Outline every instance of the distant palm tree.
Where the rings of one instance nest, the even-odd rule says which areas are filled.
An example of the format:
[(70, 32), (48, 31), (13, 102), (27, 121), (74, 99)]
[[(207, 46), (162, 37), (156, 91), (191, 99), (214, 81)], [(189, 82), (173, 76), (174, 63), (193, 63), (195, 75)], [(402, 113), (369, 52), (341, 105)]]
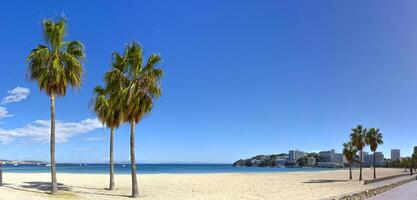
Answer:
[(113, 65), (112, 70), (106, 73), (106, 77), (105, 79), (111, 95), (118, 99), (119, 105), (122, 109), (124, 121), (130, 123), (130, 151), (131, 163), (132, 185), (132, 197), (139, 197), (136, 173), (135, 146), (134, 132), (136, 124), (147, 114), (152, 110), (154, 100), (158, 98), (161, 94), (160, 81), (163, 75), (163, 71), (156, 66), (161, 60), (160, 56), (154, 54), (150, 55), (149, 59), (144, 62), (144, 60), (141, 46), (137, 42), (133, 42), (126, 47), (122, 56), (118, 52), (113, 53)]
[(414, 152), (411, 157), (411, 159), (413, 162), (413, 167), (416, 171), (417, 167), (417, 152)]
[(362, 178), (362, 170), (363, 152), (363, 148), (364, 148), (366, 144), (365, 140), (365, 136), (367, 131), (366, 128), (363, 128), (362, 125), (358, 125), (357, 127), (352, 129), (351, 131), (352, 131), (350, 135), (352, 143), (360, 152), (360, 156), (359, 160), (360, 170), (359, 179), (361, 182)]
[(358, 150), (357, 149), (357, 148), (353, 146), (352, 142), (348, 142), (343, 144), (343, 154), (346, 159), (349, 163), (349, 179), (352, 180), (352, 165), (355, 160), (356, 155)]
[(410, 174), (413, 175), (413, 170), (412, 172), (413, 167), (413, 163), (412, 158), (408, 157), (404, 158), (401, 161), (402, 166), (404, 167), (404, 168), (406, 172), (408, 168), (410, 170)]
[(409, 164), (409, 159), (408, 158), (404, 158), (400, 160), (401, 164), (401, 165), (404, 169), (405, 173), (406, 172)]
[(63, 41), (66, 34), (66, 22), (64, 18), (57, 19), (59, 20), (46, 19), (42, 21), (43, 34), (45, 42), (45, 45), (39, 45), (31, 51), (27, 59), (28, 61), (28, 74), (31, 80), (36, 81), (40, 89), (46, 92), (46, 94), (50, 97), (51, 125), (50, 150), (51, 162), (51, 181), (52, 179), (51, 193), (56, 194), (58, 190), (56, 175), (55, 152), (55, 96), (65, 96), (68, 84), (74, 88), (79, 88), (81, 84), (83, 71), (82, 63), (85, 59), (84, 48), (82, 43), (78, 41)]
[(366, 134), (366, 139), (365, 137), (366, 142), (370, 147), (370, 148), (373, 153), (373, 174), (374, 180), (376, 177), (376, 152), (378, 145), (383, 144), (383, 138), (382, 133), (380, 133), (378, 128), (370, 128), (368, 132)]
[(113, 153), (114, 133), (114, 129), (119, 127), (122, 122), (123, 118), (121, 110), (117, 105), (115, 99), (112, 99), (108, 92), (100, 86), (96, 86), (94, 90), (95, 95), (94, 102), (94, 110), (97, 114), (98, 118), (106, 127), (110, 129), (110, 153), (109, 151), (110, 179), (109, 190), (114, 190), (115, 186), (114, 179), (114, 158)]

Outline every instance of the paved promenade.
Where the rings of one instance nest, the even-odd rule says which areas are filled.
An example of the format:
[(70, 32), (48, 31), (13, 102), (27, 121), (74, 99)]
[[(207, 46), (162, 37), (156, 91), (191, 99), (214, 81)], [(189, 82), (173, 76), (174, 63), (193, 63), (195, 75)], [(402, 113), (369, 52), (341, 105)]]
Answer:
[(369, 200), (417, 200), (417, 181), (412, 181), (412, 182), (405, 184), (388, 191), (368, 199)]

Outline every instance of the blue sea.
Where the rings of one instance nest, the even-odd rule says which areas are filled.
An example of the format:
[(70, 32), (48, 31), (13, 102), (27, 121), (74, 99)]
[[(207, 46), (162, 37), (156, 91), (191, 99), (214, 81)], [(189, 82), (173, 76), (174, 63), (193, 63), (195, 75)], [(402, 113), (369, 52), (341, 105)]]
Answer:
[[(137, 164), (137, 170), (139, 174), (154, 174), (169, 173), (173, 174), (206, 173), (271, 173), (294, 172), (307, 171), (305, 172), (314, 171), (318, 171), (333, 170), (335, 169), (321, 168), (273, 168), (251, 167), (234, 167), (230, 164)], [(57, 171), (64, 173), (84, 173), (107, 174), (109, 170), (108, 164), (57, 164)], [(49, 173), (50, 167), (43, 165), (25, 165), (21, 164), (19, 165), (2, 165), (2, 170), (5, 172), (32, 173)], [(130, 164), (115, 164), (115, 174), (130, 174)]]

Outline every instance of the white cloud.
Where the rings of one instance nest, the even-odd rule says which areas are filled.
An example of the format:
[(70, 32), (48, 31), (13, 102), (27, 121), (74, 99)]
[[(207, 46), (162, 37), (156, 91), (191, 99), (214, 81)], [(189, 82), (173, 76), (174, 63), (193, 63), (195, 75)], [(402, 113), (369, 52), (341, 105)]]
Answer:
[(7, 109), (4, 107), (0, 106), (0, 121), (2, 118), (11, 117), (12, 115), (8, 113)]
[(29, 96), (30, 92), (30, 89), (21, 87), (17, 87), (12, 90), (10, 90), (7, 92), (8, 96), (4, 97), (1, 102), (2, 105), (10, 103), (19, 102), (25, 99)]
[[(21, 138), (30, 142), (41, 143), (45, 143), (49, 142), (50, 136), (50, 120), (37, 120), (19, 128), (9, 129), (0, 129), (0, 142), (8, 144), (17, 138)], [(56, 121), (56, 142), (59, 143), (67, 142), (71, 138), (77, 135), (83, 134), (94, 130), (102, 127), (102, 125), (98, 119), (88, 119), (90, 118), (77, 122), (68, 122)]]
[(99, 141), (104, 140), (107, 138), (103, 136), (101, 137), (94, 137), (84, 138), (85, 141)]

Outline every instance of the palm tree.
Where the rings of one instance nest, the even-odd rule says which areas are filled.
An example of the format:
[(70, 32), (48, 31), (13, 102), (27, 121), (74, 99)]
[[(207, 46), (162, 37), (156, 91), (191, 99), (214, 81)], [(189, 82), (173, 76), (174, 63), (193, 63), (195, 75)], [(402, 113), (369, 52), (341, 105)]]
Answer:
[(113, 65), (111, 70), (106, 73), (105, 79), (111, 95), (118, 99), (119, 105), (122, 109), (124, 122), (130, 123), (130, 151), (131, 163), (132, 185), (132, 197), (139, 197), (136, 173), (135, 148), (134, 130), (137, 123), (147, 114), (152, 110), (154, 100), (158, 98), (161, 94), (160, 81), (163, 75), (163, 71), (159, 68), (157, 66), (161, 59), (159, 55), (152, 54), (145, 63), (143, 60), (143, 55), (141, 46), (136, 42), (126, 45), (123, 55), (121, 55), (117, 52), (113, 53)]
[(404, 167), (404, 171), (406, 172), (409, 164), (409, 159), (408, 158), (404, 158), (402, 159), (401, 160), (401, 166)]
[(28, 63), (28, 75), (32, 81), (36, 81), (40, 89), (44, 91), (50, 98), (51, 126), (50, 148), (51, 168), (51, 178), (52, 182), (51, 193), (56, 194), (58, 190), (56, 175), (55, 152), (55, 96), (65, 96), (68, 84), (77, 90), (81, 85), (83, 70), (82, 64), (85, 60), (84, 48), (82, 43), (78, 41), (63, 41), (66, 34), (66, 20), (62, 16), (59, 20), (47, 19), (43, 20), (42, 24), (43, 34), (45, 45), (39, 45), (31, 51), (27, 59)]
[(376, 177), (376, 152), (378, 145), (383, 144), (383, 138), (382, 133), (380, 133), (378, 128), (370, 128), (368, 132), (366, 134), (366, 144), (368, 144), (369, 145), (371, 150), (373, 153), (373, 174), (374, 180)]
[(352, 180), (352, 165), (355, 160), (356, 155), (358, 150), (353, 146), (352, 142), (348, 142), (343, 144), (343, 154), (346, 159), (349, 163), (349, 179)]
[(115, 186), (114, 179), (114, 160), (113, 151), (114, 133), (114, 129), (119, 127), (123, 120), (122, 116), (121, 109), (118, 108), (116, 104), (115, 99), (112, 99), (108, 92), (103, 87), (97, 86), (94, 90), (95, 95), (94, 102), (94, 106), (93, 110), (97, 113), (98, 118), (106, 127), (110, 129), (110, 150), (109, 154), (110, 154), (109, 158), (110, 172), (110, 179), (109, 190), (114, 190)]
[(412, 158), (409, 157), (402, 159), (401, 162), (406, 172), (408, 168), (410, 170), (410, 174), (413, 175), (413, 170), (412, 172), (413, 167), (413, 163)]
[(417, 152), (414, 152), (411, 157), (411, 159), (413, 162), (413, 167), (416, 171), (417, 165)]
[(363, 148), (364, 148), (366, 144), (365, 140), (365, 136), (367, 131), (366, 128), (363, 128), (362, 125), (358, 125), (357, 127), (352, 129), (351, 131), (352, 131), (350, 135), (352, 143), (360, 152), (360, 159), (359, 161), (360, 169), (359, 179), (361, 182), (362, 178), (362, 170), (363, 152)]

